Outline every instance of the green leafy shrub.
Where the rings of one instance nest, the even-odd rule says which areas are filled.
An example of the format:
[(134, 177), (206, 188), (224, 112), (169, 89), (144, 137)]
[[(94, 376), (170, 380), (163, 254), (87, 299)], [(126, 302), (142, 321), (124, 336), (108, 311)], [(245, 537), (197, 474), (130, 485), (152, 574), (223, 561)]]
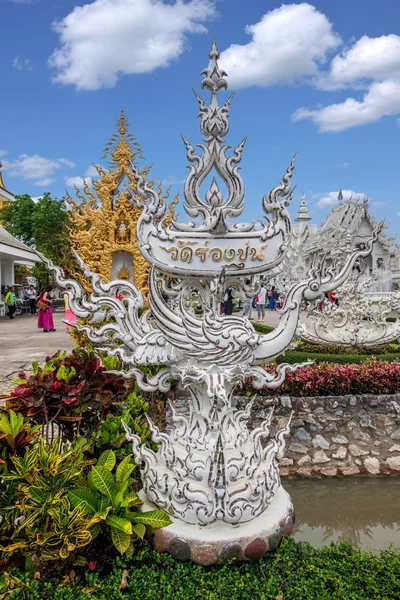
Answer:
[(150, 441), (151, 432), (145, 414), (149, 414), (148, 415), (158, 428), (163, 429), (165, 422), (165, 404), (162, 396), (149, 394), (144, 397), (140, 392), (137, 385), (124, 402), (119, 405), (120, 410), (120, 414), (109, 414), (98, 430), (92, 435), (93, 443), (93, 456), (98, 457), (100, 453), (107, 449), (113, 449), (118, 457), (123, 457), (131, 454), (131, 443), (126, 440), (126, 433), (122, 423), (123, 422), (137, 435), (140, 437), (142, 443), (146, 443), (156, 451), (157, 445)]
[(96, 526), (93, 537), (99, 534), (102, 528), (108, 528), (113, 544), (120, 554), (133, 553), (134, 549), (134, 535), (143, 540), (146, 530), (146, 525), (156, 528), (164, 527), (172, 523), (169, 517), (164, 511), (156, 510), (138, 513), (137, 508), (142, 502), (133, 489), (131, 475), (136, 466), (130, 456), (126, 456), (118, 465), (115, 453), (110, 449), (101, 454), (96, 464), (88, 474), (87, 480), (81, 482), (80, 486), (68, 492), (70, 501), (73, 507), (84, 511), (89, 515), (95, 516), (101, 514), (103, 521)]
[(92, 538), (92, 528), (101, 519), (101, 515), (88, 516), (81, 508), (72, 506), (68, 497), (68, 490), (80, 483), (85, 473), (93, 462), (84, 455), (90, 444), (81, 438), (75, 438), (69, 448), (60, 452), (60, 444), (58, 438), (48, 445), (42, 437), (23, 457), (12, 457), (13, 471), (0, 480), (0, 506), (2, 517), (0, 524), (0, 559), (6, 562), (15, 556), (32, 557), (37, 563), (65, 560), (76, 555), (78, 549), (88, 544)]
[(54, 436), (53, 425), (56, 424), (62, 431), (63, 436), (71, 440), (76, 433), (87, 437), (99, 427), (111, 410), (114, 403), (120, 402), (126, 398), (128, 391), (123, 378), (107, 373), (106, 369), (92, 349), (74, 349), (71, 354), (57, 352), (54, 356), (47, 358), (43, 367), (33, 362), (33, 374), (29, 376), (22, 371), (14, 382), (16, 386), (6, 401), (6, 407), (29, 418), (32, 422), (46, 428), (47, 439)]
[(268, 553), (262, 560), (246, 563), (233, 563), (221, 566), (205, 567), (188, 562), (179, 562), (168, 556), (149, 551), (133, 560), (127, 560), (119, 567), (115, 565), (113, 571), (105, 577), (89, 572), (69, 578), (60, 576), (36, 580), (27, 575), (16, 573), (9, 574), (14, 590), (8, 600), (100, 600), (165, 600), (373, 600), (398, 600), (400, 596), (400, 553), (396, 550), (385, 551), (377, 555), (357, 550), (346, 543), (334, 544), (328, 547), (316, 549), (306, 543), (298, 543), (287, 537), (276, 552)]
[(37, 438), (39, 434), (40, 426), (33, 426), (25, 420), (23, 416), (15, 413), (11, 409), (8, 413), (0, 414), (0, 449), (1, 455), (0, 462), (3, 466), (2, 471), (4, 475), (8, 472), (11, 462), (12, 457), (17, 456), (21, 456), (27, 447), (31, 445)]

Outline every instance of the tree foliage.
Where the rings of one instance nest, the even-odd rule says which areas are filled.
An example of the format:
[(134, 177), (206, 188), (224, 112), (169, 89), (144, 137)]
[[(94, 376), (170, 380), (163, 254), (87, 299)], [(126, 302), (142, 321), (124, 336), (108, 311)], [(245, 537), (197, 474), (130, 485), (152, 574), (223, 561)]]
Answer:
[[(55, 263), (67, 269), (76, 269), (75, 261), (71, 251), (68, 232), (71, 225), (68, 212), (66, 208), (64, 199), (51, 198), (50, 193), (45, 193), (36, 203), (28, 194), (15, 196), (14, 200), (0, 209), (0, 221), (11, 234), (27, 245), (38, 250)], [(48, 285), (50, 274), (43, 264), (37, 263), (33, 270), (33, 274), (38, 278), (42, 285)]]

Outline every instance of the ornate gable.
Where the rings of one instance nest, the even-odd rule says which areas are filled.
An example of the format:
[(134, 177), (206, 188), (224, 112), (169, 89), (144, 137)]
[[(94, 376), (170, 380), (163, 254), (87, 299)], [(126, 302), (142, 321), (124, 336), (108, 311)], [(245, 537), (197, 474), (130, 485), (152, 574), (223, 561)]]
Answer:
[[(67, 192), (66, 200), (72, 208), (70, 221), (72, 225), (70, 235), (72, 244), (87, 266), (93, 271), (101, 276), (104, 281), (108, 282), (116, 278), (130, 280), (146, 295), (148, 291), (147, 283), (148, 277), (148, 264), (140, 252), (136, 237), (136, 226), (142, 210), (137, 204), (141, 201), (137, 193), (137, 181), (132, 170), (132, 163), (136, 166), (138, 159), (143, 159), (141, 147), (132, 134), (128, 133), (129, 123), (122, 109), (117, 124), (117, 132), (112, 135), (105, 148), (102, 158), (109, 160), (109, 169), (105, 170), (100, 165), (94, 165), (100, 178), (92, 181), (92, 189), (85, 183), (82, 191), (75, 187), (76, 195), (80, 202), (75, 202)], [(177, 196), (170, 204), (169, 218), (173, 219), (173, 208), (178, 202)], [(148, 175), (151, 167), (146, 167), (138, 174), (145, 179)], [(169, 197), (169, 188), (162, 197), (164, 200)], [(157, 188), (159, 194), (163, 193), (160, 181)], [(153, 187), (155, 183), (151, 180), (148, 184)]]

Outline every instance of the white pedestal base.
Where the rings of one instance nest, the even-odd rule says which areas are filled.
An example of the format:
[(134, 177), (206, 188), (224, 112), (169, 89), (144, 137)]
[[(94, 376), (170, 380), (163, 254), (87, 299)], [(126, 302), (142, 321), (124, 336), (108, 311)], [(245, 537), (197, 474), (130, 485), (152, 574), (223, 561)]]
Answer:
[[(171, 525), (163, 529), (153, 530), (152, 535), (152, 542), (156, 550), (160, 552), (168, 552), (178, 560), (191, 560), (202, 565), (223, 564), (233, 558), (240, 560), (252, 560), (261, 558), (266, 552), (274, 550), (278, 547), (284, 534), (291, 534), (294, 522), (294, 508), (289, 494), (280, 485), (273, 500), (265, 512), (253, 520), (241, 525), (233, 526), (222, 522), (204, 527), (191, 525), (174, 518)], [(141, 493), (141, 497), (144, 501), (143, 510), (153, 510), (158, 508), (146, 499), (145, 495)]]

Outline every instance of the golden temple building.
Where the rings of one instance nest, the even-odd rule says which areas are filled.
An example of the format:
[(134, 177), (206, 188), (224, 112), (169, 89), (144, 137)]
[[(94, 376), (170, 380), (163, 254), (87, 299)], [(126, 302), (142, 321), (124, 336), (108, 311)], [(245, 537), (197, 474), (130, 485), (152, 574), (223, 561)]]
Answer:
[[(109, 167), (106, 171), (100, 165), (95, 165), (99, 178), (92, 181), (91, 188), (85, 181), (82, 192), (75, 186), (76, 195), (80, 202), (75, 202), (67, 192), (66, 200), (71, 206), (71, 220), (70, 238), (73, 246), (88, 267), (106, 282), (116, 279), (123, 279), (134, 283), (146, 297), (148, 290), (148, 274), (149, 266), (140, 252), (136, 237), (136, 226), (142, 210), (132, 202), (132, 197), (139, 198), (136, 194), (136, 181), (131, 164), (137, 165), (137, 160), (143, 158), (140, 146), (132, 134), (128, 132), (129, 123), (122, 109), (117, 124), (117, 132), (112, 135), (105, 148), (102, 158), (109, 160)], [(173, 208), (178, 202), (177, 196), (170, 204), (169, 222), (173, 217)], [(146, 179), (152, 167), (147, 167), (140, 171), (140, 175)], [(169, 198), (169, 189), (164, 192), (163, 199)], [(154, 181), (147, 181), (147, 185), (154, 186)], [(161, 182), (157, 191), (162, 194)]]
[(0, 209), (6, 204), (13, 201), (14, 197), (14, 196), (5, 186), (2, 172), (1, 170), (3, 166), (1, 162), (0, 163)]

